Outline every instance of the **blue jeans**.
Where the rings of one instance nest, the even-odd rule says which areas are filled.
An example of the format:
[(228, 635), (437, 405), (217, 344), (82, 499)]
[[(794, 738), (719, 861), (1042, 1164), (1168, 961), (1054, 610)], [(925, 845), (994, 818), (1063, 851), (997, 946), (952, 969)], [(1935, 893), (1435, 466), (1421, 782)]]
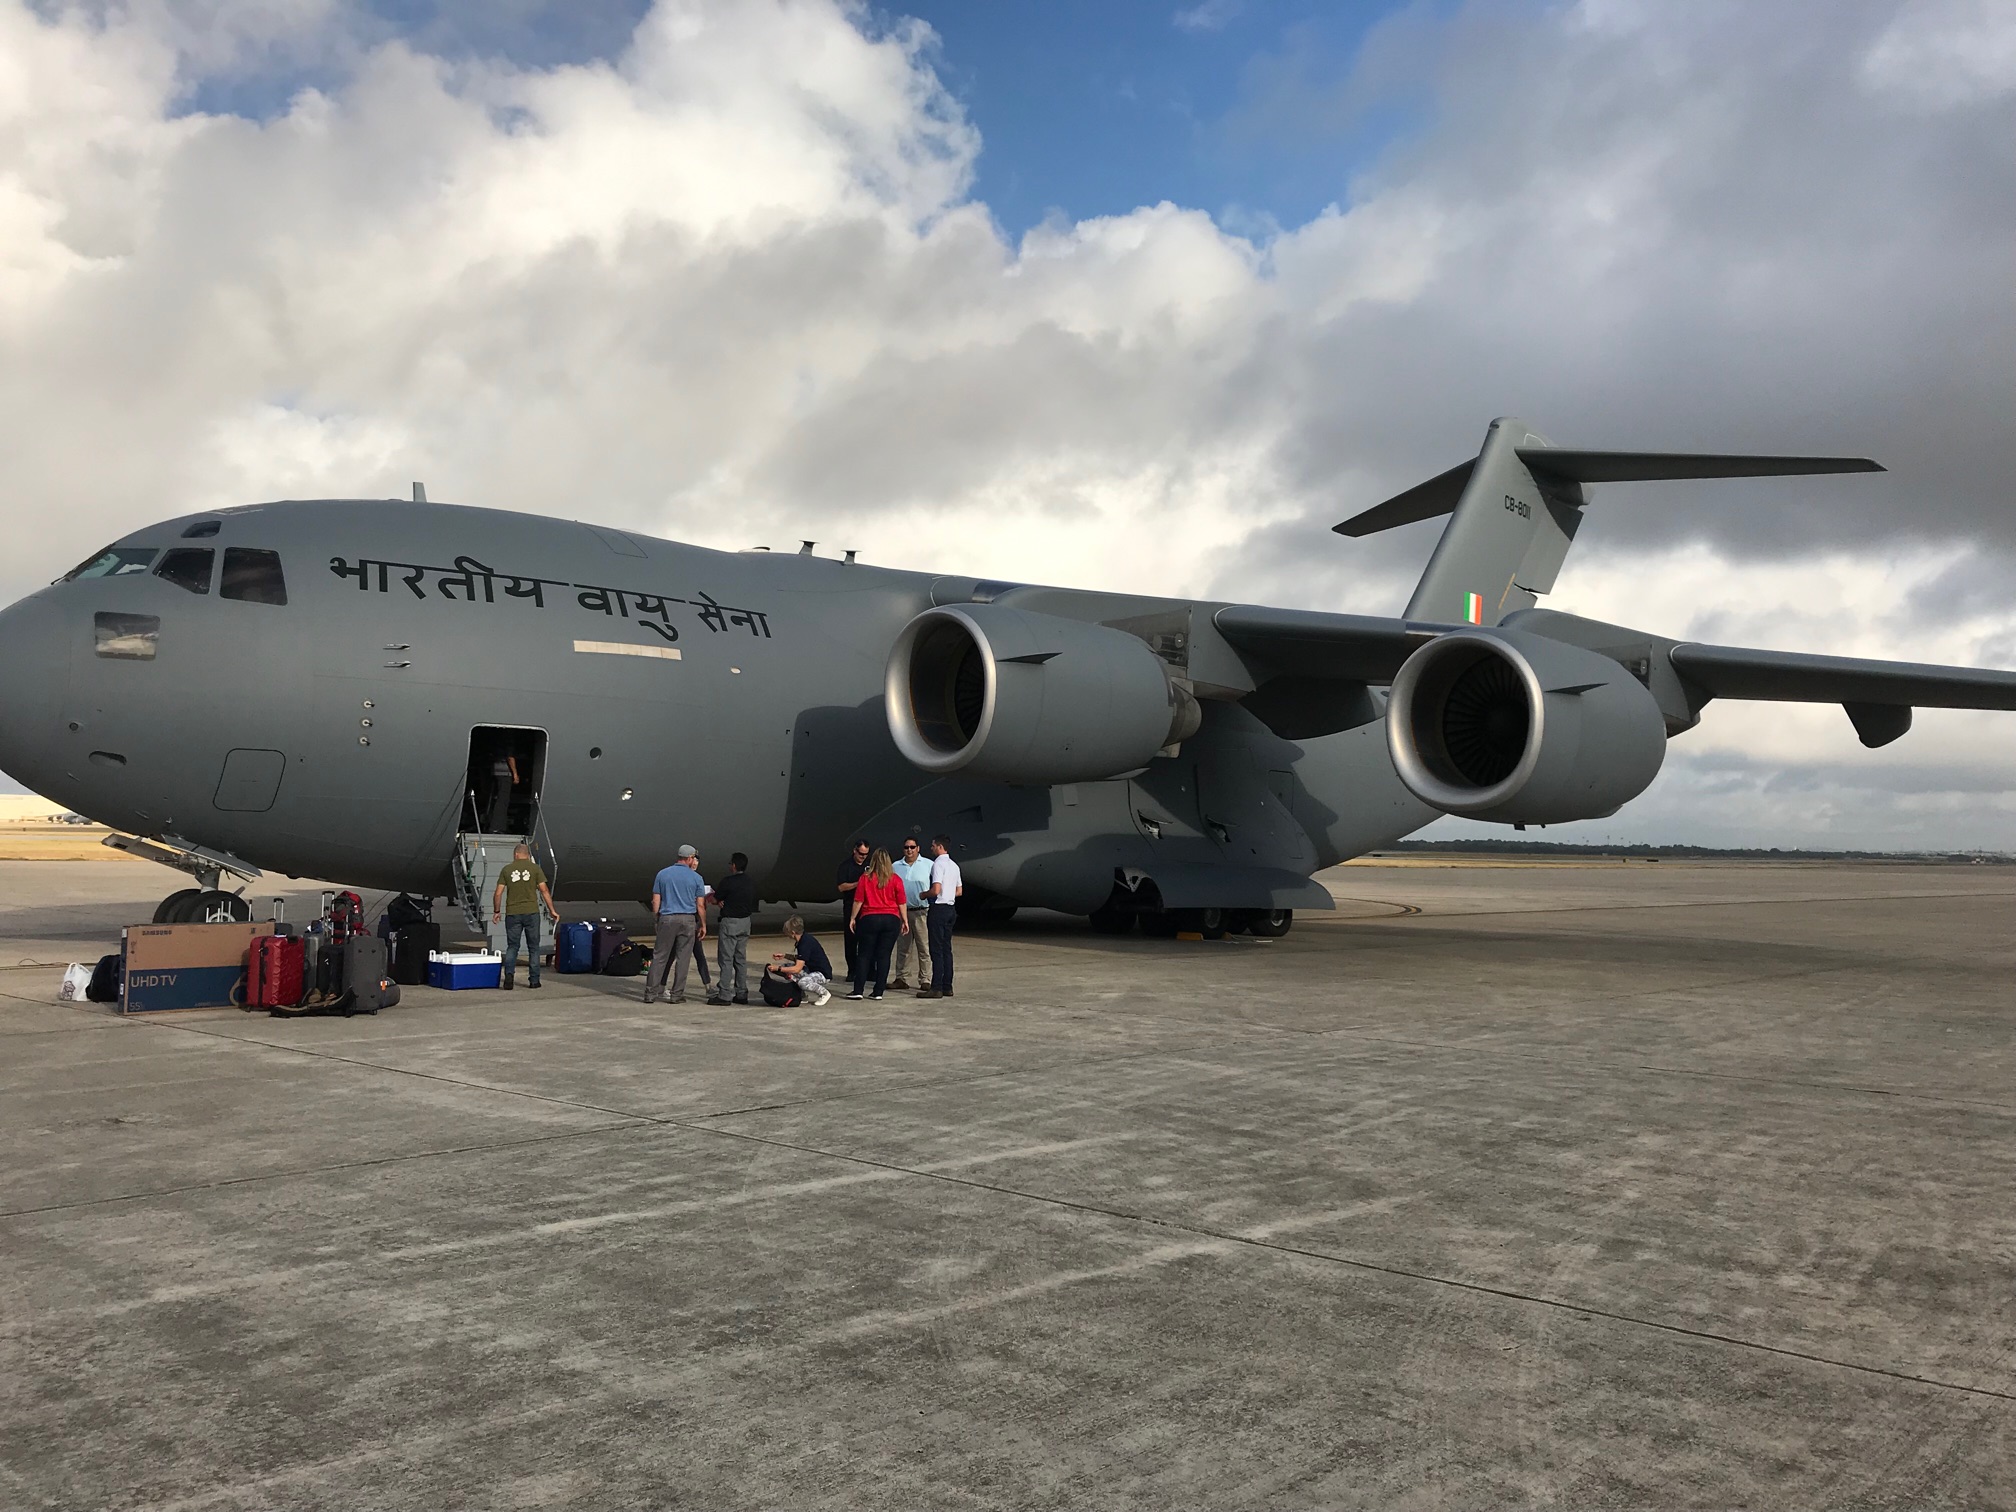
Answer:
[(521, 941), (525, 944), (529, 959), (529, 982), (536, 985), (540, 982), (541, 914), (537, 911), (527, 914), (511, 914), (504, 917), (507, 944), (503, 957), (503, 974), (509, 980), (514, 974)]

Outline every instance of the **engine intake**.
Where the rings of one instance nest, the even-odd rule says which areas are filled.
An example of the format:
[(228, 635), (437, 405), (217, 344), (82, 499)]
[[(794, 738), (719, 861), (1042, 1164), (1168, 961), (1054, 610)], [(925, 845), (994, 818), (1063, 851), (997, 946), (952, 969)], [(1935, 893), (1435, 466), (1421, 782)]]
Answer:
[(1651, 693), (1617, 662), (1593, 652), (1512, 629), (1454, 631), (1439, 637), (1411, 655), (1394, 679), (1388, 718), (1388, 744), (1400, 779), (1417, 798), (1447, 812), (1509, 823), (1555, 823), (1606, 816), (1646, 789), (1664, 761), (1666, 721)]
[(1194, 733), (1202, 719), (1193, 695), (1143, 641), (1118, 629), (997, 605), (935, 607), (908, 623), (896, 639), (885, 676), (886, 709), (892, 736), (904, 756), (923, 770), (1028, 784), (1099, 780), (1143, 767), (1161, 751)]

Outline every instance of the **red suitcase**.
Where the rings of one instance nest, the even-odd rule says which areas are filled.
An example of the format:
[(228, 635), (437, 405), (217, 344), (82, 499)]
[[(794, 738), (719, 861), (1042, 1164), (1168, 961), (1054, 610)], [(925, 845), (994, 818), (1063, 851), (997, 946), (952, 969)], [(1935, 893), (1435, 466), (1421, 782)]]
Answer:
[(304, 996), (305, 948), (301, 937), (272, 935), (253, 938), (248, 952), (245, 1003), (246, 1008), (290, 1008), (299, 1004)]

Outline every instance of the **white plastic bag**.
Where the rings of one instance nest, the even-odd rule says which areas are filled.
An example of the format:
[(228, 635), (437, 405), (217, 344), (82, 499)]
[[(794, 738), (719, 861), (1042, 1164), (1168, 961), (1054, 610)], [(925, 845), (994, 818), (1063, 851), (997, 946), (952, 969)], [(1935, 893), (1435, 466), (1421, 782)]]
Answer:
[(72, 963), (66, 969), (59, 991), (59, 1000), (67, 1002), (75, 1001), (80, 1002), (87, 1000), (87, 991), (92, 975), (92, 969), (82, 964)]

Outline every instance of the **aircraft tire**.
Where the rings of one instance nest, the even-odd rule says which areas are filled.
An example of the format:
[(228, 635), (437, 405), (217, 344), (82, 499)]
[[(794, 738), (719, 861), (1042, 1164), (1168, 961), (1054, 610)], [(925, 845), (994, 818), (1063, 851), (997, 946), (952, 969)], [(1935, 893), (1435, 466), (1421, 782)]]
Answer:
[(1279, 938), (1288, 934), (1293, 922), (1293, 910), (1287, 909), (1245, 911), (1241, 919), (1242, 927), (1254, 936), (1264, 938)]
[(1137, 914), (1110, 908), (1102, 908), (1089, 915), (1089, 923), (1094, 932), (1107, 935), (1118, 936), (1127, 934), (1136, 926)]
[(1229, 911), (1219, 908), (1205, 908), (1191, 911), (1196, 917), (1195, 929), (1207, 940), (1223, 940), (1230, 931), (1228, 925)]
[(203, 889), (197, 889), (192, 894), (184, 896), (168, 913), (163, 922), (170, 924), (186, 924), (203, 922), (202, 903), (204, 893)]
[(237, 923), (250, 922), (252, 908), (242, 897), (219, 890), (200, 891), (196, 898), (183, 906), (188, 917), (177, 922)]
[(180, 922), (175, 916), (183, 906), (201, 896), (204, 890), (200, 888), (188, 888), (170, 894), (157, 905), (151, 922), (158, 925)]

